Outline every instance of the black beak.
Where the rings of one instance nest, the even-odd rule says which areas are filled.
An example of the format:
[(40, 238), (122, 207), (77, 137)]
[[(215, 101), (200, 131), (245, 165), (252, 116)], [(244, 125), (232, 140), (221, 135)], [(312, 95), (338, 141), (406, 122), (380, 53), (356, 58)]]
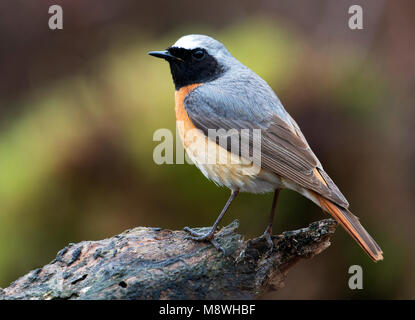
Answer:
[(179, 58), (172, 55), (168, 50), (163, 50), (165, 51), (154, 51), (148, 52), (148, 54), (155, 57), (164, 59), (168, 61), (176, 60), (183, 61), (183, 60)]

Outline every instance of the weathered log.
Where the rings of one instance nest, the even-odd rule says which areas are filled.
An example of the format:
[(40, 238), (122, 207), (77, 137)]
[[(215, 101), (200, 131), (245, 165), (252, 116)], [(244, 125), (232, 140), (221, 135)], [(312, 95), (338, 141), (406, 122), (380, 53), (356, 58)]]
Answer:
[[(225, 250), (225, 255), (208, 243), (200, 243), (186, 239), (187, 233), (183, 231), (174, 231), (157, 228), (138, 227), (127, 231), (108, 239), (97, 241), (85, 241), (75, 244), (70, 244), (59, 252), (53, 261), (41, 268), (32, 271), (12, 283), (8, 288), (0, 289), (0, 299), (253, 299), (261, 296), (264, 292), (281, 288), (289, 268), (302, 259), (308, 259), (321, 252), (330, 245), (330, 238), (336, 229), (337, 223), (329, 218), (311, 224), (306, 228), (285, 232), (281, 235), (273, 236), (274, 249), (270, 253), (266, 240), (260, 237), (243, 242), (243, 237), (236, 232), (238, 220), (218, 231), (217, 241)], [(207, 228), (201, 228), (196, 231), (206, 232)]]

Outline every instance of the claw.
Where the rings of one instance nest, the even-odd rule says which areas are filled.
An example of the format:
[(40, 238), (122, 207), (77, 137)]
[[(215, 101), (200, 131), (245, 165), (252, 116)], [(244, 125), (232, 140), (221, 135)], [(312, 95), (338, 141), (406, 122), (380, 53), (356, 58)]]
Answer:
[(184, 229), (183, 230), (191, 234), (191, 236), (185, 237), (196, 241), (206, 241), (211, 240), (209, 239), (213, 237), (213, 232), (210, 236), (209, 232), (205, 234), (199, 233), (188, 227), (184, 227)]
[(224, 248), (221, 246), (220, 245), (216, 240), (217, 239), (212, 238), (210, 241), (215, 248), (220, 251), (226, 256), (226, 252)]
[(269, 254), (270, 256), (273, 251), (274, 247), (274, 243), (273, 243), (271, 235), (269, 233), (265, 233), (262, 237), (264, 237), (266, 240), (269, 248), (268, 252), (268, 256)]
[(265, 238), (266, 241), (268, 245), (269, 250), (268, 251), (268, 256), (270, 256), (273, 251), (274, 247), (274, 241), (273, 243), (271, 234), (272, 230), (270, 226), (268, 226), (263, 235), (260, 237), (258, 238)]
[(220, 245), (214, 237), (214, 232), (209, 231), (208, 233), (204, 234), (203, 234), (196, 232), (190, 228), (186, 226), (183, 230), (191, 234), (191, 236), (186, 236), (185, 239), (187, 239), (201, 242), (203, 241), (210, 242), (216, 249), (220, 251), (224, 254), (226, 253), (224, 248)]

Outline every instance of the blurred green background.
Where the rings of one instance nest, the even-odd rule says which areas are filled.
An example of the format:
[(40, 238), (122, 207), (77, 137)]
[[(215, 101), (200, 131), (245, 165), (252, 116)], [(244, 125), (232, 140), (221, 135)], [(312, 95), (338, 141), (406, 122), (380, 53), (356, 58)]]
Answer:
[[(342, 229), (338, 229), (328, 250), (312, 260), (303, 262), (291, 270), (284, 289), (264, 297), (274, 299), (397, 298), (415, 298), (415, 249), (414, 216), (415, 146), (414, 141), (415, 61), (413, 33), (415, 29), (415, 3), (409, 0), (391, 1), (216, 1), (203, 2), (189, 1), (141, 2), (130, 0), (111, 1), (49, 0), (25, 1), (7, 0), (0, 4), (0, 287), (5, 287), (20, 276), (51, 261), (58, 250), (72, 242), (105, 238), (136, 226), (156, 226), (175, 229), (185, 226), (211, 225), (228, 197), (228, 190), (218, 188), (191, 165), (156, 165), (153, 161), (153, 149), (159, 142), (153, 140), (153, 132), (160, 128), (175, 129), (174, 89), (167, 63), (146, 56), (148, 51), (167, 48), (183, 35), (193, 33), (208, 34), (223, 42), (234, 56), (261, 76), (274, 88), (288, 111), (295, 118), (324, 167), (351, 203), (351, 210), (357, 215), (384, 250), (385, 261), (374, 264)], [(240, 231), (248, 238), (262, 233), (266, 225), (272, 196), (242, 194), (233, 204), (222, 224), (227, 224), (237, 217), (240, 221)], [(318, 207), (294, 192), (282, 191), (278, 206), (274, 233), (302, 227), (325, 216)], [(48, 29), (48, 7), (53, 4), (63, 5), (64, 29), (56, 32)], [(347, 286), (349, 265), (362, 265), (364, 273), (364, 289), (352, 291)], [(348, 7), (353, 4), (363, 5), (364, 30), (348, 29)]]

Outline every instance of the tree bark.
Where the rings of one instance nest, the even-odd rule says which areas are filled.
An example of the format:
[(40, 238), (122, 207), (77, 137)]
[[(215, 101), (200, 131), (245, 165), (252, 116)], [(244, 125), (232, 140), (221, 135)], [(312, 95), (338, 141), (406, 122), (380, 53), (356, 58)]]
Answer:
[[(41, 268), (32, 271), (12, 283), (8, 288), (0, 289), (0, 299), (233, 299), (252, 299), (260, 297), (265, 291), (280, 289), (289, 269), (301, 259), (308, 259), (326, 249), (330, 244), (330, 238), (338, 225), (332, 218), (312, 223), (306, 228), (285, 232), (281, 235), (272, 236), (274, 247), (270, 253), (266, 240), (260, 237), (246, 241), (237, 232), (238, 220), (220, 230), (216, 235), (218, 243), (225, 249), (225, 254), (218, 250), (209, 243), (201, 243), (186, 239), (187, 233), (156, 228), (138, 227), (124, 232), (111, 238), (98, 241), (85, 241), (75, 244), (70, 244), (59, 252), (53, 261)], [(206, 232), (208, 228), (200, 228), (196, 231)]]

